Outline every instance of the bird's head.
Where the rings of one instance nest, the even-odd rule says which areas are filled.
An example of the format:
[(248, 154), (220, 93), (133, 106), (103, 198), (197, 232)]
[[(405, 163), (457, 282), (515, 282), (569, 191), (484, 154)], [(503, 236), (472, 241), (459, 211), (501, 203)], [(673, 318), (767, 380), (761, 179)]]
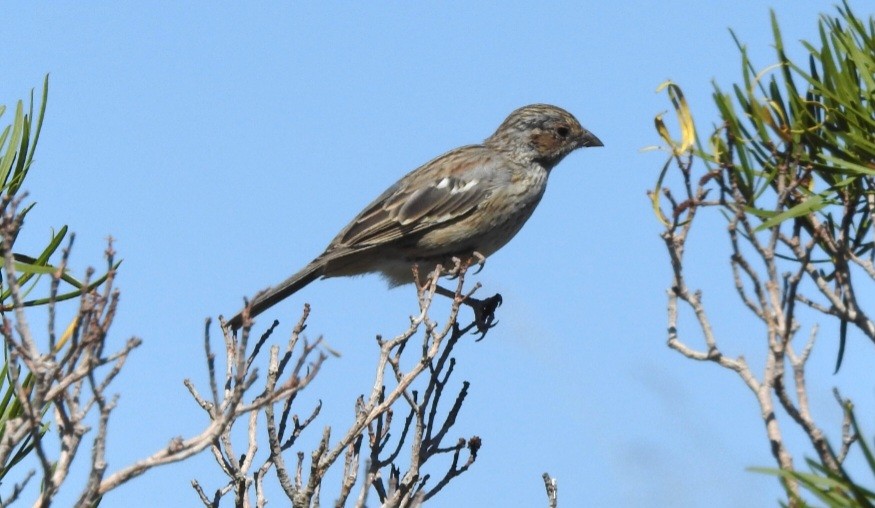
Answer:
[(485, 144), (492, 148), (509, 154), (511, 158), (523, 164), (537, 162), (549, 169), (555, 166), (567, 155), (578, 148), (604, 145), (595, 135), (583, 128), (573, 115), (561, 108), (545, 104), (533, 104), (515, 110), (506, 118), (493, 135), (486, 139)]

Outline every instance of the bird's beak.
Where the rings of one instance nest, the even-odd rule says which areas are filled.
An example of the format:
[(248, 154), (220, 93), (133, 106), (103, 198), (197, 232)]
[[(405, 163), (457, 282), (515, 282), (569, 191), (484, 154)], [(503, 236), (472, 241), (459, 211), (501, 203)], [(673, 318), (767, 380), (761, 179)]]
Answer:
[(585, 129), (584, 128), (579, 137), (578, 144), (579, 147), (600, 147), (604, 146), (600, 139), (590, 132)]

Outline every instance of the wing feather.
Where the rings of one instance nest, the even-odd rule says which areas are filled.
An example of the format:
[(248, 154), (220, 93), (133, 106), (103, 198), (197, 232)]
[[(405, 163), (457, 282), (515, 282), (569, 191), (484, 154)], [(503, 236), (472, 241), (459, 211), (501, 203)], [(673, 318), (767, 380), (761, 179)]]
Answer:
[[(413, 171), (387, 190), (357, 216), (331, 243), (329, 250), (340, 248), (358, 249), (394, 241), (448, 222), (460, 219), (473, 211), (490, 196), (495, 187), (494, 172), (486, 170), (492, 163), (490, 155), (484, 147), (478, 145), (464, 147), (445, 154)], [(450, 170), (446, 168), (448, 164), (453, 166)]]

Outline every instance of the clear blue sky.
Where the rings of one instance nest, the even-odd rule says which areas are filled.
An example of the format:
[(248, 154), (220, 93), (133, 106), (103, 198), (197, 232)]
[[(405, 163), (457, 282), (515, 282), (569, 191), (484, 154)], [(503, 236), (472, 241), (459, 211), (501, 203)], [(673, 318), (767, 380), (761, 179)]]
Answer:
[[(744, 471), (746, 467), (773, 464), (754, 400), (736, 376), (713, 365), (694, 364), (665, 347), (665, 290), (670, 280), (665, 253), (645, 193), (663, 164), (663, 155), (638, 151), (658, 142), (651, 120), (669, 104), (654, 88), (669, 77), (684, 87), (702, 128), (712, 123), (711, 80), (729, 85), (739, 74), (737, 51), (727, 29), (733, 27), (761, 68), (774, 62), (767, 4), (759, 1), (709, 2), (675, 0), (659, 2), (517, 2), (499, 7), (462, 2), (370, 5), (347, 3), (64, 3), (7, 5), (1, 56), (0, 102), (11, 105), (51, 73), (48, 115), (28, 188), (39, 206), (28, 216), (29, 243), (43, 243), (51, 228), (67, 224), (78, 234), (72, 266), (100, 265), (105, 238), (112, 234), (124, 263), (117, 283), (124, 293), (113, 335), (118, 344), (133, 334), (145, 339), (114, 388), (122, 394), (110, 431), (110, 471), (157, 450), (177, 435), (189, 436), (204, 425), (204, 417), (181, 384), (186, 377), (205, 387), (201, 334), (205, 317), (236, 312), (243, 296), (281, 280), (314, 257), (354, 214), (400, 176), (446, 150), (485, 139), (511, 110), (532, 102), (551, 102), (572, 111), (606, 146), (573, 153), (554, 172), (544, 201), (521, 233), (489, 262), (478, 278), (487, 291), (504, 294), (499, 326), (481, 343), (466, 342), (458, 350), (457, 379), (473, 383), (455, 435), (482, 435), (484, 446), (477, 464), (434, 502), (434, 506), (545, 506), (541, 472), (548, 471), (559, 479), (560, 506), (772, 506), (779, 493), (776, 480)], [(394, 335), (404, 328), (415, 303), (411, 287), (388, 291), (377, 277), (318, 281), (268, 314), (283, 318), (286, 333), (305, 300), (314, 306), (308, 333), (325, 336), (344, 356), (328, 363), (313, 388), (326, 404), (313, 430), (349, 421), (353, 400), (373, 371), (374, 334)], [(195, 506), (192, 477), (215, 489), (220, 478), (209, 454), (153, 472), (108, 495), (102, 506)], [(833, 330), (826, 330), (810, 369), (820, 390), (812, 394), (815, 415), (835, 428), (839, 415), (828, 389), (838, 383), (865, 408), (872, 408), (871, 346), (854, 341), (844, 371), (832, 378)], [(725, 239), (703, 230), (701, 274), (712, 276), (705, 302), (728, 308), (715, 325), (730, 353), (761, 350), (759, 329), (747, 328), (730, 290)], [(774, 1), (788, 45), (816, 37), (816, 14), (833, 9), (826, 1)], [(328, 486), (322, 502), (331, 503), (334, 486)]]

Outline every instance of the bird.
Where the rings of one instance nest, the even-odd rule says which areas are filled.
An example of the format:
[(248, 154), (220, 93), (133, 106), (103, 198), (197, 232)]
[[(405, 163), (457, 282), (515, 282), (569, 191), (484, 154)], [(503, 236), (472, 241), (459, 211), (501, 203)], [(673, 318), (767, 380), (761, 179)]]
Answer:
[[(369, 204), (337, 234), (322, 253), (299, 271), (282, 282), (258, 294), (249, 305), (248, 315), (253, 318), (319, 278), (380, 273), (391, 287), (413, 282), (413, 265), (430, 266), (452, 266), (454, 259), (484, 259), (502, 247), (517, 234), (531, 215), (543, 196), (551, 170), (570, 153), (580, 148), (604, 146), (600, 139), (582, 126), (572, 114), (562, 108), (547, 104), (531, 104), (512, 111), (494, 133), (481, 143), (459, 147), (443, 154), (408, 173)], [(244, 308), (226, 323), (233, 331), (242, 328), (244, 320)]]

